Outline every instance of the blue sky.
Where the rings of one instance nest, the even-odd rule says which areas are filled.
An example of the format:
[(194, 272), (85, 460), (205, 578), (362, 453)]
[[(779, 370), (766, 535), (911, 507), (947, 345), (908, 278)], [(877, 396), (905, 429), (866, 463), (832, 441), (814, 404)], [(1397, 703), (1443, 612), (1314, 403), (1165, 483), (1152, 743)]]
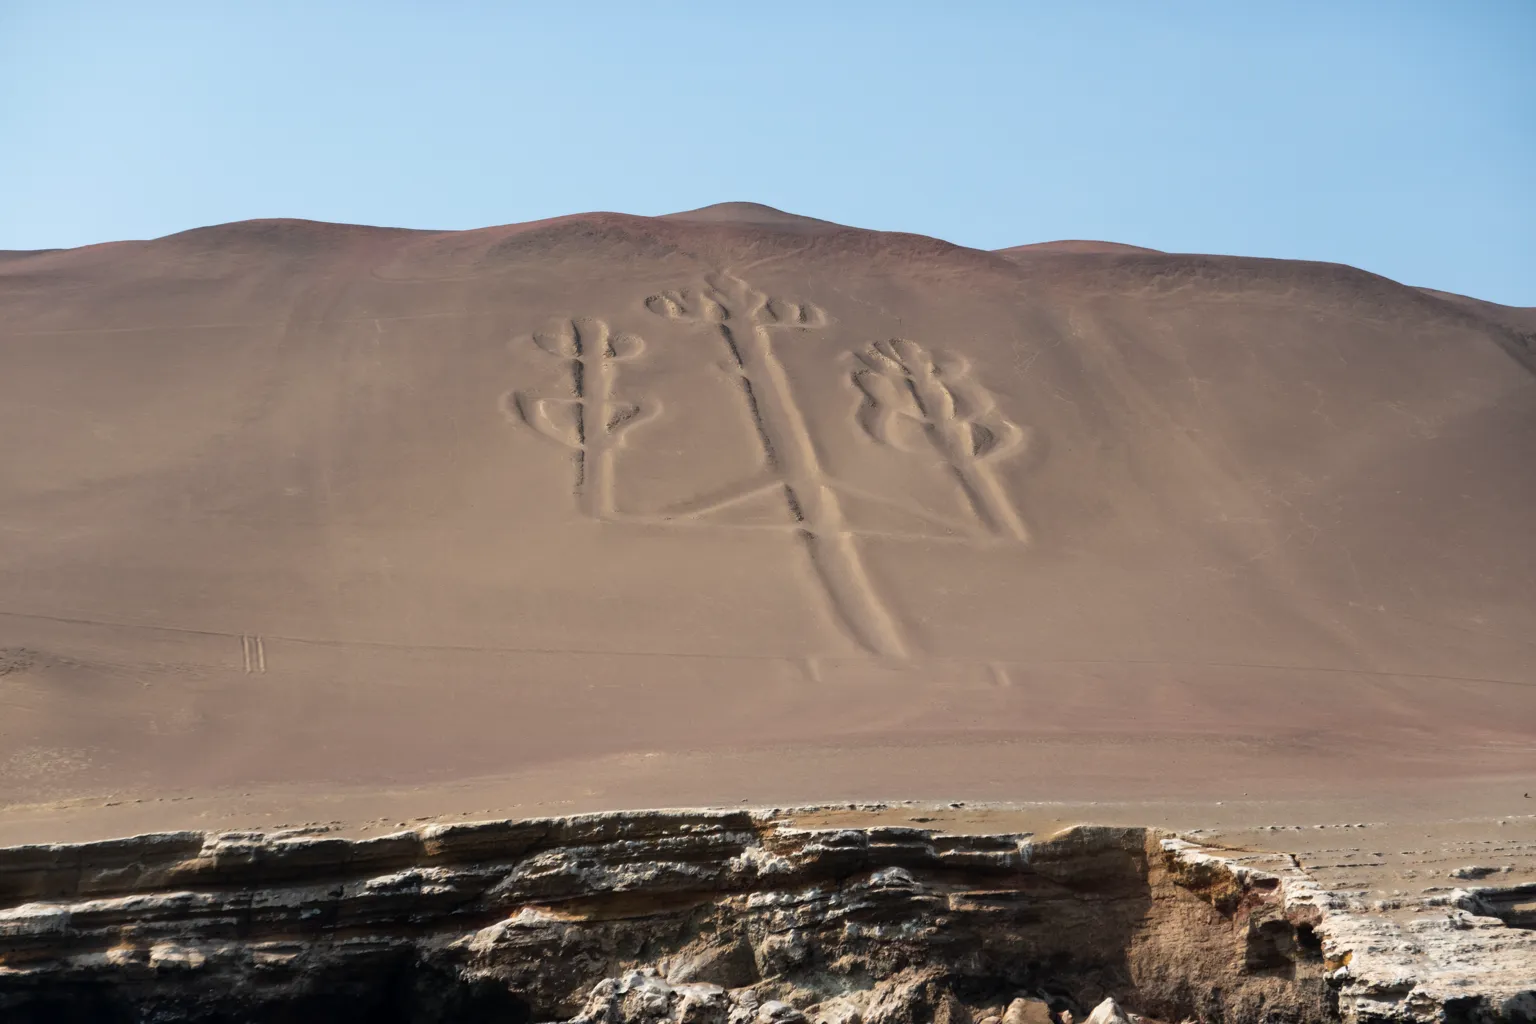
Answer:
[(0, 248), (53, 247), (163, 234), (205, 224), (271, 215), (434, 228), (467, 228), (596, 209), (654, 214), (738, 199), (863, 226), (921, 232), (984, 249), (1063, 237), (1111, 239), (1164, 249), (1341, 261), (1403, 280), (1514, 304), (1536, 303), (1536, 1), (1224, 2), (727, 3), (205, 2), (0, 0)]

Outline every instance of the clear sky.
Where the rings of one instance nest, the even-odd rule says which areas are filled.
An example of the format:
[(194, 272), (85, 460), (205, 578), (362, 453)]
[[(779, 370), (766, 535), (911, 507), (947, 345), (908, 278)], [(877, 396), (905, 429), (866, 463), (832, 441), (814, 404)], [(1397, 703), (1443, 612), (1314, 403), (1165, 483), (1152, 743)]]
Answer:
[(919, 232), (986, 249), (1055, 238), (1104, 238), (1163, 249), (1344, 261), (1403, 281), (1536, 306), (1536, 0), (1207, 2), (723, 2), (283, 2), (0, 0), (0, 248), (56, 247), (155, 235), (235, 219), (282, 216), (431, 228), (467, 228), (597, 209), (653, 214), (742, 199), (856, 225)]

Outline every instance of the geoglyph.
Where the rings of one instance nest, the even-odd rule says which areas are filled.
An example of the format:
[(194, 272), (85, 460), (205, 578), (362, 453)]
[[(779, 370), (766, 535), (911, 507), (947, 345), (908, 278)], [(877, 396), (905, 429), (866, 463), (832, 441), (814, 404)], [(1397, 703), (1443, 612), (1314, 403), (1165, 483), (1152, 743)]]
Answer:
[[(862, 647), (878, 656), (903, 657), (910, 646), (867, 572), (859, 550), (859, 531), (847, 521), (843, 498), (849, 494), (904, 508), (903, 495), (871, 495), (839, 480), (824, 468), (817, 438), (776, 347), (831, 328), (831, 319), (821, 307), (774, 297), (727, 273), (709, 276), (701, 287), (661, 292), (646, 299), (647, 310), (665, 320), (717, 336), (725, 358), (720, 366), (735, 387), (761, 446), (762, 465), (748, 477), (708, 496), (652, 513), (621, 512), (615, 494), (614, 465), (634, 430), (663, 409), (656, 399), (622, 397), (619, 366), (642, 357), (647, 344), (636, 335), (614, 333), (602, 319), (578, 318), (531, 339), (544, 352), (569, 363), (569, 396), (539, 396), (516, 390), (505, 398), (507, 409), (540, 435), (574, 450), (575, 498), (582, 514), (604, 522), (687, 525), (710, 513), (768, 495), (777, 495), (790, 515), (790, 529), (801, 541), (839, 624)], [(942, 524), (974, 541), (1028, 542), (1028, 531), (1013, 500), (992, 472), (992, 464), (1024, 449), (1027, 431), (1006, 418), (961, 356), (931, 352), (915, 340), (879, 340), (848, 354), (851, 381), (864, 397), (851, 425), (876, 442), (921, 459), (941, 461), (949, 470), (971, 513), (970, 522)], [(931, 532), (911, 535), (931, 539), (945, 534)], [(690, 409), (678, 407), (672, 414), (688, 417)], [(918, 520), (933, 516), (909, 509)]]

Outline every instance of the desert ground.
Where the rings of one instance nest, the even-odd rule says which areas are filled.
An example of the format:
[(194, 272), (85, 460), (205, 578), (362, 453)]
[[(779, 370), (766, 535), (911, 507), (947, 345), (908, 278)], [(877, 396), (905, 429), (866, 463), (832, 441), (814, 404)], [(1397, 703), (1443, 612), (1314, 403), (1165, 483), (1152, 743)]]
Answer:
[(920, 236), (858, 230), (745, 203), (656, 218), (599, 213), (474, 231), (436, 232), (262, 220), (69, 250), (0, 253), (0, 843), (74, 840), (152, 830), (330, 823), (362, 831), (411, 821), (624, 807), (913, 800), (1053, 823), (1099, 819), (1208, 830), (1237, 844), (1275, 842), (1283, 826), (1319, 852), (1427, 849), (1420, 862), (1475, 863), (1470, 843), (1530, 870), (1536, 765), (1536, 313), (1409, 286), (1341, 265), (1166, 253), (1090, 241), (983, 252)]

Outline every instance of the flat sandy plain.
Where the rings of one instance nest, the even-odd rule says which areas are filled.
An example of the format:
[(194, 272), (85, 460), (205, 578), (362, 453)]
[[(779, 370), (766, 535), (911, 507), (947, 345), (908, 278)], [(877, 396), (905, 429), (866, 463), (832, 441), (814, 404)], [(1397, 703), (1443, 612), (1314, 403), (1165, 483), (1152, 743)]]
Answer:
[(656, 219), (601, 213), (457, 233), (261, 220), (64, 251), (0, 253), (0, 843), (72, 840), (150, 830), (339, 823), (362, 830), (423, 817), (484, 817), (618, 807), (892, 800), (1007, 802), (1013, 814), (1235, 830), (1387, 823), (1459, 844), (1528, 834), (1535, 819), (1536, 689), (1536, 313), (1406, 286), (1343, 265), (1186, 255), (1080, 241), (987, 252), (733, 204)]

